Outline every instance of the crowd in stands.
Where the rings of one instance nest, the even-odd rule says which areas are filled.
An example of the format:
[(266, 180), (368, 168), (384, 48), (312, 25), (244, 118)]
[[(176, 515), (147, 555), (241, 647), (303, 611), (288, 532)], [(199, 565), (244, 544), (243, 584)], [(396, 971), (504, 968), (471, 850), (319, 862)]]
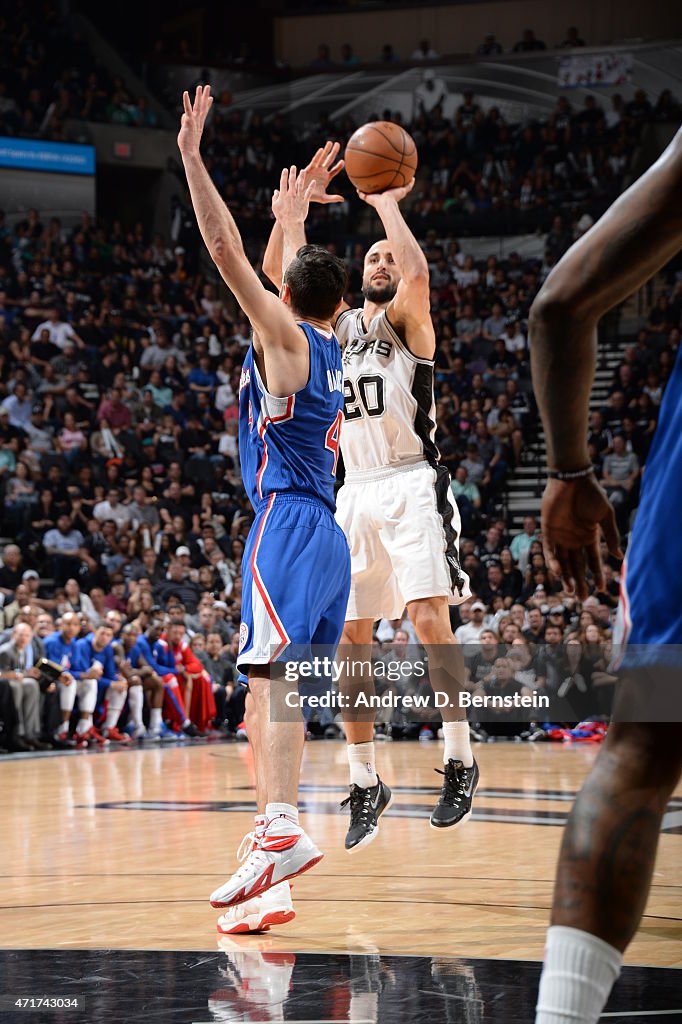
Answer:
[[(0, 576), (0, 719), (7, 723), (14, 705), (19, 719), (0, 747), (39, 748), (46, 743), (95, 744), (239, 732), (243, 694), (233, 671), (240, 619), (241, 557), (252, 515), (239, 475), (236, 395), (249, 331), (237, 307), (186, 265), (186, 253), (136, 229), (97, 226), (86, 216), (70, 231), (33, 211), (11, 227), (0, 217), (0, 481), (4, 546)], [(456, 613), (462, 640), (475, 643), (492, 630), (503, 665), (488, 650), (469, 670), (478, 686), (490, 664), (504, 676), (520, 655), (527, 661), (509, 680), (547, 679), (546, 655), (536, 647), (557, 638), (565, 662), (573, 665), (570, 643), (603, 645), (608, 636), (618, 592), (618, 564), (609, 563), (607, 591), (580, 607), (548, 577), (534, 520), (512, 539), (499, 503), (506, 472), (523, 457), (524, 436), (536, 421), (529, 376), (526, 316), (535, 291), (554, 260), (571, 241), (571, 229), (556, 224), (552, 252), (541, 265), (514, 255), (477, 262), (456, 242), (428, 233), (423, 240), (432, 275), (432, 313), (436, 329), (437, 441), (450, 472), (463, 520), (462, 563), (472, 580), (476, 601)], [(672, 272), (636, 340), (626, 349), (604, 409), (591, 415), (590, 450), (625, 534), (636, 502), (639, 478), (681, 335), (682, 283)], [(362, 248), (349, 248), (350, 302), (359, 303)], [(41, 657), (69, 665), (67, 677), (47, 681), (37, 668)], [(395, 641), (395, 624), (384, 624), (385, 654)], [(535, 647), (502, 655), (500, 644), (521, 646), (523, 638)], [(584, 683), (587, 667), (578, 659), (574, 668)], [(70, 717), (77, 696), (80, 718)]]
[(66, 139), (64, 123), (68, 120), (114, 123), (147, 127), (156, 127), (157, 119), (144, 98), (132, 94), (121, 77), (113, 75), (95, 59), (83, 37), (73, 32), (67, 25), (55, 3), (40, 4), (18, 3), (0, 13), (0, 135), (33, 138)]
[[(509, 124), (496, 106), (484, 109), (472, 92), (465, 91), (451, 118), (444, 118), (445, 83), (428, 70), (415, 95), (415, 116), (405, 125), (418, 147), (420, 161), (416, 187), (406, 207), (410, 223), (419, 235), (434, 227), (441, 236), (550, 232), (550, 247), (556, 255), (570, 238), (565, 223), (557, 233), (553, 221), (558, 214), (566, 220), (598, 217), (622, 189), (642, 123), (659, 115), (669, 117), (675, 101), (663, 94), (654, 108), (641, 91), (629, 102), (615, 94), (606, 110), (595, 96), (589, 96), (577, 107), (562, 95), (547, 120)], [(358, 126), (348, 114), (333, 122), (322, 112), (316, 122), (298, 124), (279, 114), (266, 122), (260, 113), (235, 110), (217, 100), (207, 131), (207, 165), (228, 206), (238, 215), (245, 234), (261, 238), (269, 231), (272, 186), (280, 167), (301, 161), (301, 152), (309, 152), (330, 138), (344, 144)], [(347, 237), (367, 232), (367, 209), (342, 181), (347, 203), (314, 209), (309, 227), (312, 240), (344, 243)], [(403, 123), (398, 111), (377, 110), (378, 118)]]
[[(401, 56), (390, 43), (384, 44), (376, 57), (375, 63), (384, 64), (417, 63), (438, 61), (442, 56), (432, 45), (429, 39), (421, 40), (414, 50)], [(341, 44), (338, 58), (334, 57), (330, 44), (322, 43), (318, 46), (318, 52), (310, 63), (311, 70), (326, 71), (357, 67), (361, 62), (349, 43)], [(543, 51), (547, 49), (546, 43), (536, 37), (533, 29), (525, 29), (519, 39), (511, 48), (511, 52), (518, 53)], [(505, 51), (493, 33), (488, 33), (476, 50), (476, 56), (499, 56)], [(569, 27), (565, 39), (557, 45), (558, 49), (585, 47), (585, 42), (580, 36), (577, 27)], [(448, 47), (448, 52), (457, 52), (457, 47)]]

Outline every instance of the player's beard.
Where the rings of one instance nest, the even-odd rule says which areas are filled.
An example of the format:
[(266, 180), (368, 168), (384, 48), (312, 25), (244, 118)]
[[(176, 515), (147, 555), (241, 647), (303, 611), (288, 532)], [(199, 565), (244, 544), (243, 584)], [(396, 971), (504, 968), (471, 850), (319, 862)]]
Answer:
[(391, 301), (395, 295), (397, 290), (397, 285), (390, 281), (383, 284), (373, 284), (370, 282), (367, 286), (363, 288), (362, 293), (366, 300), (379, 305), (385, 304)]

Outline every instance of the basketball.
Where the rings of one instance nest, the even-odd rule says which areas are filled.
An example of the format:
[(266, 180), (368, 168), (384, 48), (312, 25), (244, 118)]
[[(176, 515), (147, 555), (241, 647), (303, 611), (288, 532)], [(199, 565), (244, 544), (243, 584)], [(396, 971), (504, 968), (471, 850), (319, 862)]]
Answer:
[(402, 127), (392, 122), (380, 121), (366, 124), (357, 129), (348, 142), (344, 156), (346, 173), (354, 186), (359, 190), (368, 194), (372, 194), (407, 185), (414, 177), (418, 162), (417, 148), (413, 139)]

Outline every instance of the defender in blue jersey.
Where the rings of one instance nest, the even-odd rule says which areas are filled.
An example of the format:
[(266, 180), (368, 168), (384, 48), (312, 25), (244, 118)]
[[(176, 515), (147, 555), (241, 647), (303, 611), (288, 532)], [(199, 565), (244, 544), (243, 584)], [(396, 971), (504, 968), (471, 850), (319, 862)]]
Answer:
[[(260, 919), (257, 903), (269, 889), (278, 894), (269, 908), (269, 924), (293, 918), (288, 880), (315, 865), (323, 856), (299, 825), (297, 808), (300, 765), (304, 740), (303, 721), (271, 721), (271, 683), (269, 666), (294, 646), (298, 657), (316, 643), (335, 649), (341, 634), (350, 583), (350, 562), (347, 541), (334, 519), (334, 484), (342, 419), (343, 384), (340, 352), (331, 325), (341, 304), (347, 280), (343, 262), (323, 249), (309, 245), (285, 254), (287, 269), (279, 297), (265, 289), (246, 256), (235, 222), (220, 197), (200, 157), (201, 132), (212, 101), (209, 87), (198, 87), (193, 105), (185, 92), (183, 117), (178, 140), (199, 228), (213, 260), (253, 326), (253, 342), (244, 364), (240, 393), (240, 451), (243, 481), (257, 513), (243, 554), (243, 594), (238, 665), (249, 677), (245, 724), (255, 754), (258, 815), (241, 868), (209, 897), (214, 907), (235, 908), (246, 903)], [(303, 219), (316, 183), (294, 169), (284, 173), (272, 207), (278, 220)], [(231, 915), (243, 912), (230, 909), (218, 926), (231, 931)]]
[[(628, 547), (615, 640), (622, 645), (614, 720), (590, 775), (578, 797), (567, 824), (561, 850), (535, 1024), (597, 1024), (644, 909), (651, 880), (663, 813), (682, 773), (679, 710), (681, 677), (679, 652), (682, 641), (682, 547), (679, 524), (682, 501), (682, 356), (680, 352), (666, 388), (656, 434), (646, 462), (639, 508)], [(547, 279), (531, 310), (530, 335), (534, 389), (546, 432), (550, 477), (542, 502), (543, 543), (550, 566), (581, 599), (588, 595), (586, 567), (591, 571), (597, 591), (605, 589), (600, 553), (600, 528), (612, 555), (622, 558), (614, 511), (596, 480), (587, 449), (587, 423), (599, 318), (642, 286), (682, 249), (682, 130), (659, 159), (565, 255)], [(651, 698), (664, 688), (664, 702), (654, 707)]]

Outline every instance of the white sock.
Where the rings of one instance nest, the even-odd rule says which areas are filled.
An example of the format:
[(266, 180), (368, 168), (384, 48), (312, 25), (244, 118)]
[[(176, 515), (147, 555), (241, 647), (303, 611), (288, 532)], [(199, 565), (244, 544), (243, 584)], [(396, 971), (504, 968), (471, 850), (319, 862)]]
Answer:
[(464, 767), (471, 767), (474, 760), (470, 742), (470, 733), (468, 720), (451, 722), (443, 722), (444, 749), (443, 758), (445, 764), (451, 759), (462, 761)]
[(81, 734), (89, 730), (92, 726), (92, 716), (87, 714), (84, 718), (80, 718), (77, 724), (76, 729), (76, 733), (80, 735)]
[(350, 772), (350, 785), (354, 784), (362, 788), (370, 788), (377, 785), (378, 780), (375, 763), (375, 746), (374, 741), (362, 742), (364, 743), (348, 744), (347, 750)]
[(160, 729), (162, 722), (162, 708), (150, 708), (150, 730), (157, 731)]
[(551, 926), (548, 931), (536, 1013), (536, 1024), (597, 1024), (612, 987), (620, 972), (623, 957), (621, 953), (601, 939), (581, 930), (560, 926)]
[(107, 695), (107, 711), (104, 724), (104, 729), (110, 729), (116, 726), (125, 702), (126, 696), (126, 691), (119, 691), (110, 689)]
[(133, 725), (137, 728), (144, 726), (142, 716), (144, 699), (143, 696), (143, 689), (141, 685), (137, 684), (129, 687), (128, 692), (128, 699), (130, 718)]
[(265, 816), (268, 822), (279, 816), (284, 816), (295, 824), (299, 825), (299, 818), (298, 809), (294, 806), (287, 803), (267, 803), (265, 811)]

